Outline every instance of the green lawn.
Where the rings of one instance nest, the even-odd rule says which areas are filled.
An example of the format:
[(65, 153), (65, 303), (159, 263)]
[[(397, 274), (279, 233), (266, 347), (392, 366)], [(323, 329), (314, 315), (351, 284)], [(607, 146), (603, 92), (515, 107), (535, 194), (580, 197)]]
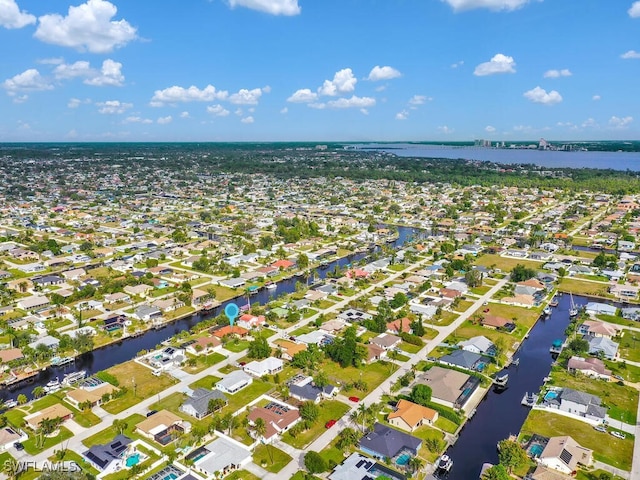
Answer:
[(608, 382), (592, 379), (583, 375), (581, 376), (575, 376), (569, 373), (561, 367), (553, 367), (551, 384), (566, 387), (599, 396), (602, 400), (603, 404), (609, 407), (608, 413), (611, 417), (633, 425), (636, 423), (636, 417), (639, 394), (637, 390), (631, 387), (618, 385), (617, 382)]
[[(82, 441), (85, 446), (89, 447), (100, 444), (105, 444), (111, 441), (119, 433), (113, 425), (112, 425)], [(131, 438), (136, 437), (133, 433), (136, 425), (146, 418), (145, 416), (138, 414), (134, 414), (124, 419), (127, 426), (123, 433)]]
[(260, 478), (253, 474), (245, 470), (238, 470), (225, 477), (226, 480), (260, 480)]
[(221, 380), (220, 378), (212, 375), (207, 375), (201, 379), (189, 385), (189, 388), (193, 389), (200, 388), (213, 389), (216, 383)]
[[(395, 371), (397, 370), (398, 366), (390, 362), (379, 361), (359, 368), (350, 366), (343, 368), (338, 364), (328, 359), (327, 358), (318, 369), (324, 371), (332, 382), (340, 382), (341, 391), (346, 394), (350, 392), (355, 392), (359, 396), (363, 396), (369, 393), (378, 386)], [(367, 387), (365, 391), (358, 391), (351, 389), (346, 389), (345, 385), (358, 381), (360, 378), (366, 383)]]
[(523, 259), (504, 257), (493, 254), (487, 254), (481, 256), (476, 259), (475, 264), (491, 268), (496, 268), (501, 270), (504, 272), (510, 272), (515, 266), (519, 264), (529, 268), (540, 269), (544, 263)]
[[(438, 430), (425, 425), (420, 427), (411, 433), (414, 436), (423, 439), (423, 445), (418, 453), (429, 462), (434, 462), (442, 452), (446, 444), (444, 441), (444, 434)], [(429, 439), (434, 439), (440, 442), (441, 448), (437, 451), (431, 451), (424, 445), (424, 441)]]
[(640, 382), (640, 367), (633, 365), (627, 364), (624, 362), (619, 362), (605, 361), (606, 368), (610, 369), (613, 375), (619, 375), (627, 381), (635, 383)]
[[(73, 461), (82, 468), (85, 473), (96, 476), (99, 474), (98, 470), (88, 463), (85, 458), (73, 450), (67, 449), (64, 456), (62, 460), (65, 461)], [(49, 459), (50, 461), (55, 462), (59, 461), (54, 454)]]
[(600, 283), (584, 281), (566, 277), (561, 279), (558, 288), (559, 291), (585, 295), (606, 297), (613, 298), (613, 296), (607, 293), (609, 284), (605, 283)]
[(260, 444), (254, 449), (253, 456), (253, 462), (271, 473), (276, 473), (283, 469), (292, 459), (292, 457), (283, 451), (271, 445)]
[(437, 326), (447, 326), (454, 322), (459, 316), (459, 314), (449, 311), (443, 311), (440, 318), (433, 318), (427, 323)]
[(420, 346), (411, 344), (405, 342), (401, 342), (398, 347), (405, 352), (414, 354), (420, 351), (423, 347), (424, 346)]
[(31, 455), (35, 455), (64, 441), (72, 437), (73, 437), (73, 433), (65, 427), (60, 427), (58, 435), (54, 437), (50, 438), (45, 437), (43, 448), (36, 448), (36, 440), (34, 436), (30, 436), (29, 439), (23, 442), (25, 452)]
[(623, 332), (619, 341), (620, 351), (620, 356), (631, 361), (640, 362), (640, 348), (638, 348), (638, 340), (640, 340), (640, 333), (628, 330), (625, 329)]
[[(481, 307), (472, 314), (472, 316), (477, 315), (482, 316), (487, 314), (505, 318), (509, 320), (515, 320), (516, 325), (524, 325), (529, 328), (531, 328), (539, 317), (541, 312), (540, 309), (533, 308), (529, 309), (516, 306), (493, 303), (489, 303), (489, 305)], [(489, 309), (489, 312), (485, 313), (485, 309)]]
[(624, 440), (616, 438), (609, 434), (595, 431), (592, 426), (584, 422), (550, 412), (532, 410), (522, 428), (521, 434), (529, 436), (535, 433), (548, 437), (569, 435), (581, 445), (594, 451), (595, 459), (627, 471), (631, 469), (634, 440), (629, 436)]
[(435, 423), (436, 427), (449, 433), (455, 433), (458, 428), (458, 425), (451, 421), (443, 417), (439, 416)]
[(247, 349), (250, 343), (248, 340), (239, 340), (235, 339), (228, 342), (224, 345), (224, 349), (232, 352), (237, 353), (241, 352)]
[(201, 355), (195, 356), (187, 354), (188, 358), (196, 358), (196, 365), (192, 367), (190, 366), (184, 366), (183, 369), (185, 372), (193, 374), (198, 373), (206, 369), (219, 363), (228, 358), (220, 353), (215, 352), (208, 355)]
[[(605, 473), (609, 473), (602, 470), (596, 470), (588, 472), (582, 470), (578, 470), (577, 474), (575, 477), (576, 480), (599, 480), (602, 478), (604, 478), (600, 476)], [(609, 480), (623, 480), (622, 477), (616, 476), (612, 476), (610, 474)]]
[[(624, 326), (635, 327), (637, 326), (637, 322), (625, 319), (622, 317), (612, 315), (598, 314), (596, 316), (598, 319), (606, 322)], [(640, 337), (640, 335), (637, 336)]]
[[(133, 361), (129, 361), (110, 368), (106, 371), (120, 380), (120, 387), (125, 386), (128, 390), (126, 394), (103, 405), (103, 409), (113, 414), (121, 412), (147, 398), (157, 394), (178, 382), (174, 378), (166, 374), (158, 377), (154, 376), (151, 370)], [(135, 396), (134, 393), (134, 384), (135, 386)]]
[(238, 392), (232, 395), (226, 395), (228, 400), (228, 405), (224, 409), (225, 412), (234, 412), (246, 405), (260, 396), (270, 391), (275, 386), (271, 382), (267, 382), (260, 379), (254, 379), (251, 385), (244, 388)]
[(320, 413), (318, 419), (311, 428), (294, 437), (288, 432), (283, 435), (282, 440), (296, 448), (302, 449), (322, 434), (325, 430), (325, 423), (332, 419), (339, 420), (350, 408), (340, 401), (332, 400), (325, 400), (320, 405)]
[(320, 454), (330, 466), (333, 464), (340, 464), (345, 458), (342, 450), (336, 447), (336, 443), (340, 440), (336, 437), (329, 445), (319, 452)]

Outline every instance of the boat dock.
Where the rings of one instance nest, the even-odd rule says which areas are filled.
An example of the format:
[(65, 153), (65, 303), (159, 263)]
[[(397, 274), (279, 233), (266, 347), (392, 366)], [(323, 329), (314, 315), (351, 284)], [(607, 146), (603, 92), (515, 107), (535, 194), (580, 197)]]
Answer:
[(531, 393), (527, 392), (526, 392), (521, 402), (521, 404), (530, 408), (537, 404), (539, 397), (540, 396), (532, 392)]

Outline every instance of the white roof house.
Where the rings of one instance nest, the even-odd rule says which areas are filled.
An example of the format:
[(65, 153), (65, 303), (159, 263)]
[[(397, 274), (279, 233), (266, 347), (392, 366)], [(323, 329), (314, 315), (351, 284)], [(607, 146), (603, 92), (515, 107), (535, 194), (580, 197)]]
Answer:
[(476, 353), (489, 353), (495, 349), (495, 345), (487, 338), (483, 336), (477, 336), (467, 340), (459, 343), (458, 346), (464, 350)]
[(271, 357), (258, 361), (254, 361), (247, 363), (244, 367), (244, 372), (245, 372), (256, 377), (261, 377), (265, 375), (273, 374), (279, 372), (283, 369), (284, 362), (280, 359), (272, 357)]
[(196, 470), (210, 478), (216, 477), (220, 474), (223, 476), (232, 471), (239, 469), (251, 460), (251, 452), (247, 447), (225, 436), (221, 436), (203, 447), (205, 455), (193, 463)]
[(230, 373), (227, 376), (216, 383), (216, 388), (221, 391), (229, 394), (233, 394), (237, 392), (243, 388), (251, 384), (253, 380), (251, 376), (242, 371), (238, 370)]

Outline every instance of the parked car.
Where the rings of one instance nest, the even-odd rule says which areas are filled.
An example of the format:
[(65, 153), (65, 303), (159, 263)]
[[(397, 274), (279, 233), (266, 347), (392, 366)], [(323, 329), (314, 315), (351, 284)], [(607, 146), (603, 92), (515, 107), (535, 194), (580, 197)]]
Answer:
[(246, 365), (246, 362), (242, 361), (243, 362), (239, 362), (239, 365), (243, 367)]
[(613, 378), (620, 381), (624, 381), (624, 378), (622, 376), (618, 375), (613, 375)]
[(606, 427), (602, 425), (597, 425), (593, 427), (595, 430), (601, 432), (606, 433), (607, 431)]
[(610, 431), (611, 435), (617, 438), (621, 439), (625, 439), (626, 437), (627, 436), (623, 433), (616, 431)]
[(15, 442), (14, 444), (14, 448), (19, 451), (25, 450), (24, 449), (24, 447), (22, 443), (20, 442)]
[(337, 421), (338, 420), (332, 419), (327, 422), (326, 421), (325, 428), (329, 429), (337, 423)]
[(350, 395), (349, 400), (356, 403), (360, 401), (360, 398), (355, 396), (351, 396)]
[(147, 415), (145, 416), (149, 417), (157, 413), (157, 410), (151, 410), (145, 414)]

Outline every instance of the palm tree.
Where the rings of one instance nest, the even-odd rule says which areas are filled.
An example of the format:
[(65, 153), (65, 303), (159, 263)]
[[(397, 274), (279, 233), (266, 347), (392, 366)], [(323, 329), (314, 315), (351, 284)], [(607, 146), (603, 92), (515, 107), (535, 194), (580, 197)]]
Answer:
[(272, 465), (273, 463), (273, 454), (270, 448), (269, 449), (270, 445), (265, 442), (264, 436), (266, 432), (266, 424), (262, 418), (258, 418), (255, 422), (253, 429), (256, 435), (257, 439), (265, 443), (265, 447), (270, 459)]
[(42, 386), (37, 386), (33, 389), (32, 394), (35, 398), (39, 398), (45, 395), (46, 392)]
[(126, 429), (127, 429), (128, 425), (126, 421), (119, 419), (117, 419), (113, 421), (113, 427), (117, 430), (119, 434), (123, 434)]
[(2, 470), (5, 475), (11, 480), (17, 479), (20, 472), (20, 465), (17, 461), (12, 458), (8, 458), (10, 459), (5, 460), (3, 464)]
[(413, 471), (411, 472), (418, 472), (422, 469), (424, 465), (424, 461), (418, 457), (414, 456), (415, 457), (411, 457), (408, 463), (408, 467)]
[(367, 407), (363, 404), (365, 403), (361, 403), (358, 407), (357, 412), (358, 412), (358, 416), (362, 422), (362, 431), (364, 434), (365, 430), (365, 423), (367, 415)]

